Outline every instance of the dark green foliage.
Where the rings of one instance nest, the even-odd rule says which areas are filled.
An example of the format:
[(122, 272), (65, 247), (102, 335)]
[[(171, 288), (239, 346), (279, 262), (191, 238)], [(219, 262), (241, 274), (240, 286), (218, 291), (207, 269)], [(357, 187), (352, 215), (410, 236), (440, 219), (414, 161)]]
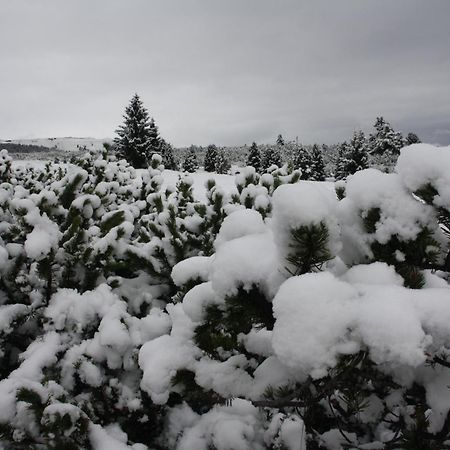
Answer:
[(189, 151), (183, 163), (182, 169), (186, 172), (193, 173), (197, 171), (199, 167), (196, 152), (194, 147), (190, 147)]
[(158, 130), (153, 119), (151, 119), (138, 94), (135, 94), (131, 100), (125, 111), (124, 118), (124, 124), (119, 127), (116, 131), (118, 136), (114, 141), (117, 154), (122, 158), (126, 159), (133, 167), (139, 168), (143, 168), (147, 167), (152, 154), (161, 152), (161, 141), (158, 134)]
[(282, 156), (281, 151), (279, 145), (274, 147), (268, 147), (263, 151), (261, 159), (261, 171), (266, 171), (273, 166), (282, 167)]
[(219, 150), (216, 156), (215, 169), (216, 173), (221, 174), (227, 174), (229, 171), (231, 167), (230, 163), (225, 154), (223, 150)]
[[(424, 279), (421, 270), (435, 267), (438, 257), (440, 249), (439, 243), (435, 240), (434, 233), (426, 227), (420, 231), (415, 239), (407, 240), (400, 240), (398, 236), (394, 235), (385, 243), (381, 243), (376, 240), (372, 241), (371, 248), (373, 255), (373, 261), (382, 261), (395, 267), (397, 271), (405, 280), (405, 286), (416, 289), (423, 287)], [(377, 225), (381, 218), (381, 210), (378, 208), (372, 208), (362, 215), (364, 226), (366, 233), (375, 234)]]
[(250, 291), (240, 288), (237, 294), (226, 298), (224, 305), (211, 305), (207, 307), (205, 318), (202, 324), (195, 329), (195, 342), (201, 349), (213, 357), (219, 359), (223, 358), (222, 350), (226, 352), (230, 352), (234, 350), (238, 350), (245, 353), (243, 346), (238, 340), (239, 333), (249, 333), (252, 327), (272, 329), (274, 322), (271, 305), (257, 287), (253, 287)]
[(335, 178), (339, 180), (344, 179), (348, 176), (353, 174), (368, 167), (368, 145), (363, 132), (359, 131), (360, 132), (355, 132), (349, 144), (345, 142), (339, 147), (338, 159), (336, 165)]
[(284, 146), (285, 143), (283, 138), (281, 134), (279, 134), (277, 138), (276, 143), (279, 146)]
[(249, 152), (247, 156), (246, 165), (249, 166), (254, 167), (254, 168), (258, 173), (261, 169), (261, 157), (260, 152), (255, 142), (253, 142), (249, 150)]
[(318, 145), (314, 143), (311, 153), (311, 166), (310, 179), (314, 181), (325, 181), (325, 168), (322, 153)]
[(375, 133), (370, 136), (369, 141), (370, 153), (376, 155), (390, 154), (391, 155), (398, 155), (404, 144), (404, 140), (401, 133), (395, 132), (389, 123), (382, 117), (377, 117), (376, 121), (374, 125)]
[(310, 154), (306, 149), (306, 148), (300, 145), (295, 148), (292, 158), (292, 164), (295, 169), (299, 169), (301, 172), (301, 180), (309, 180), (311, 177), (312, 167), (313, 163), (312, 158)]
[(407, 134), (406, 141), (406, 145), (416, 144), (417, 143), (421, 143), (421, 141), (419, 137), (414, 133), (411, 132)]
[(164, 166), (165, 169), (172, 170), (178, 170), (178, 165), (175, 159), (175, 158), (172, 145), (168, 143), (163, 139), (161, 139), (161, 150), (162, 162)]
[(325, 223), (321, 222), (318, 224), (304, 225), (291, 229), (291, 242), (289, 246), (290, 250), (285, 259), (291, 266), (286, 268), (291, 275), (300, 275), (314, 270), (320, 270), (322, 264), (332, 258), (328, 247), (329, 243), (329, 234), (328, 229)]
[(204, 170), (208, 172), (214, 172), (216, 169), (216, 162), (218, 154), (218, 150), (216, 146), (214, 145), (209, 145), (207, 148), (205, 155), (204, 162)]

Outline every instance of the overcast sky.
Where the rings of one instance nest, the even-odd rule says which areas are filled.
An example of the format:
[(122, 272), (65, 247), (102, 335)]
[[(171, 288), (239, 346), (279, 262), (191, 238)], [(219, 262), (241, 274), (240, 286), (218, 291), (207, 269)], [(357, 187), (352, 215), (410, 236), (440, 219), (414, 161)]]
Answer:
[(134, 91), (140, 95), (164, 138), (177, 146), (214, 143), (224, 145), (274, 141), (279, 132), (287, 139), (299, 138), (304, 143), (321, 142), (330, 143), (347, 139), (356, 127), (370, 132), (376, 116), (383, 115), (395, 128), (405, 132), (414, 131), (426, 142), (450, 144), (450, 0), (50, 0), (0, 0), (0, 138), (67, 136), (111, 137), (122, 119), (123, 111)]

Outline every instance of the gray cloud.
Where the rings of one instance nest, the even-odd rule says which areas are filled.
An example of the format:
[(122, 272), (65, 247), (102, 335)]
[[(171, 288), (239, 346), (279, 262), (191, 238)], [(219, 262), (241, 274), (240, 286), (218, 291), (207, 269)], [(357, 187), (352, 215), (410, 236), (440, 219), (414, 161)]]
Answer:
[(450, 2), (446, 0), (341, 0), (226, 0), (66, 0), (15, 1), (0, 0), (0, 137), (34, 137), (72, 135), (104, 137), (112, 135), (132, 94), (137, 91), (156, 120), (163, 136), (177, 145), (217, 143), (236, 144), (273, 141), (278, 133), (307, 142), (332, 142), (347, 139), (354, 128), (369, 130), (377, 115), (383, 115), (398, 129), (417, 132), (425, 141), (450, 144)]

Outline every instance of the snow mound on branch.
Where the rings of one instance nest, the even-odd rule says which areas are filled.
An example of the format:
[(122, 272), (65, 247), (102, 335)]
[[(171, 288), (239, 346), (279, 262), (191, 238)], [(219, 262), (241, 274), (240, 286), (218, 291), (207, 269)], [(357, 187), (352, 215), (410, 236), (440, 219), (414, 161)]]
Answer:
[[(168, 421), (172, 426), (170, 441), (175, 441), (177, 450), (206, 450), (211, 447), (220, 450), (261, 450), (265, 449), (261, 428), (262, 418), (258, 409), (249, 402), (241, 399), (235, 399), (230, 406), (216, 406), (206, 413), (200, 416), (196, 415), (185, 405), (176, 408), (171, 412)], [(181, 415), (184, 422), (188, 416), (190, 424), (176, 434), (178, 420), (174, 419)]]
[(188, 259), (182, 261), (176, 264), (172, 269), (171, 276), (176, 286), (181, 286), (185, 285), (188, 281), (193, 280), (199, 279), (203, 281), (207, 281), (209, 276), (211, 263), (211, 257), (201, 256), (195, 256)]
[(405, 185), (413, 192), (429, 184), (435, 187), (438, 192), (434, 199), (434, 205), (450, 209), (450, 146), (446, 147), (437, 147), (427, 144), (413, 144), (402, 149), (395, 168), (396, 172), (400, 175)]
[(336, 194), (323, 184), (318, 183), (298, 182), (300, 183), (283, 185), (277, 188), (273, 196), (273, 215), (272, 224), (275, 242), (277, 245), (280, 257), (280, 262), (283, 267), (286, 265), (286, 257), (290, 251), (290, 243), (292, 242), (291, 231), (296, 228), (303, 226), (319, 225), (321, 223), (325, 224), (329, 232), (328, 247), (331, 255), (335, 255), (341, 248), (339, 236), (340, 234), (339, 225), (335, 217), (335, 212), (338, 202)]
[[(360, 263), (373, 256), (370, 246), (374, 241), (385, 245), (393, 237), (403, 242), (416, 239), (419, 233), (425, 228), (434, 231), (437, 239), (441, 240), (437, 229), (434, 211), (432, 207), (417, 201), (405, 187), (399, 175), (394, 173), (387, 174), (374, 169), (367, 169), (355, 173), (347, 179), (346, 190), (346, 196), (339, 204), (338, 215), (341, 226), (344, 250), (341, 255), (346, 263)], [(367, 230), (364, 221), (370, 211), (378, 211), (378, 215), (375, 228), (370, 234)]]
[(277, 253), (272, 234), (267, 232), (259, 234), (253, 234), (239, 238), (223, 243), (216, 252), (212, 265), (211, 278), (213, 288), (219, 296), (223, 298), (229, 295), (233, 295), (238, 292), (239, 286), (249, 291), (255, 285), (259, 285), (265, 290), (269, 289), (269, 278), (273, 271), (276, 270)]
[(260, 212), (250, 209), (245, 209), (243, 210), (239, 210), (232, 213), (224, 219), (215, 242), (215, 248), (218, 249), (222, 244), (231, 240), (251, 234), (263, 233), (267, 230)]
[(309, 373), (314, 377), (324, 377), (328, 368), (335, 366), (340, 355), (355, 353), (364, 347), (368, 349), (374, 362), (392, 367), (396, 367), (403, 364), (416, 367), (425, 362), (427, 352), (437, 351), (441, 346), (450, 342), (450, 330), (445, 325), (450, 319), (450, 288), (431, 288), (419, 290), (406, 289), (396, 280), (396, 285), (385, 284), (389, 279), (389, 269), (384, 269), (385, 280), (380, 284), (365, 284), (371, 270), (375, 279), (382, 271), (380, 265), (372, 265), (364, 268), (355, 268), (347, 277), (352, 283), (341, 280), (329, 273), (308, 274), (288, 279), (280, 288), (273, 302), (275, 321), (272, 343), (275, 353), (286, 366)]

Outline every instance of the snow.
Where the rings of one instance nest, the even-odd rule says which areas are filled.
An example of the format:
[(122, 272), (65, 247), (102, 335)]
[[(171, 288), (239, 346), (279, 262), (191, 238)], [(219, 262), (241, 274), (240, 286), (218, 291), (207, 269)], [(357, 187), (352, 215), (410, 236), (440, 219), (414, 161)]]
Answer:
[(215, 248), (217, 249), (226, 242), (238, 238), (251, 234), (263, 233), (267, 230), (262, 217), (260, 213), (254, 210), (248, 209), (244, 209), (233, 212), (225, 218), (222, 224), (218, 235), (215, 242)]
[(22, 139), (18, 139), (7, 141), (8, 142), (25, 145), (34, 145), (46, 147), (50, 149), (55, 149), (67, 152), (68, 151), (78, 151), (84, 147), (88, 150), (102, 150), (104, 142), (112, 143), (112, 139), (107, 138), (103, 139), (84, 137), (51, 137), (49, 138), (40, 138)]
[(250, 291), (254, 285), (260, 285), (265, 291), (270, 289), (269, 279), (276, 265), (276, 259), (277, 255), (275, 246), (272, 235), (269, 231), (265, 233), (252, 234), (223, 243), (216, 252), (212, 265), (211, 272), (211, 279), (213, 287), (217, 294), (223, 298), (227, 296), (236, 294), (240, 287)]
[[(273, 332), (273, 349), (280, 360), (289, 367), (304, 371), (315, 377), (323, 376), (327, 368), (335, 366), (339, 355), (354, 353), (363, 348), (368, 348), (372, 359), (375, 363), (395, 367), (403, 364), (412, 367), (417, 367), (425, 362), (427, 352), (432, 353), (450, 342), (450, 331), (444, 326), (450, 319), (450, 288), (428, 288), (413, 290), (402, 287), (399, 279), (394, 278), (394, 285), (390, 284), (393, 273), (374, 264), (363, 269), (353, 268), (346, 278), (352, 282), (345, 282), (328, 273), (308, 274), (288, 279), (280, 288), (273, 302), (276, 321)], [(366, 284), (370, 270), (377, 284), (372, 281)]]
[(413, 192), (430, 184), (437, 190), (437, 194), (433, 199), (435, 205), (450, 209), (450, 146), (446, 147), (437, 147), (427, 144), (414, 144), (403, 148), (397, 162), (395, 170), (401, 177), (404, 184)]
[(208, 280), (210, 270), (211, 262), (211, 258), (202, 256), (196, 256), (180, 262), (173, 267), (172, 271), (171, 276), (176, 286), (181, 286), (185, 285), (189, 281), (196, 280), (198, 279), (204, 281)]

